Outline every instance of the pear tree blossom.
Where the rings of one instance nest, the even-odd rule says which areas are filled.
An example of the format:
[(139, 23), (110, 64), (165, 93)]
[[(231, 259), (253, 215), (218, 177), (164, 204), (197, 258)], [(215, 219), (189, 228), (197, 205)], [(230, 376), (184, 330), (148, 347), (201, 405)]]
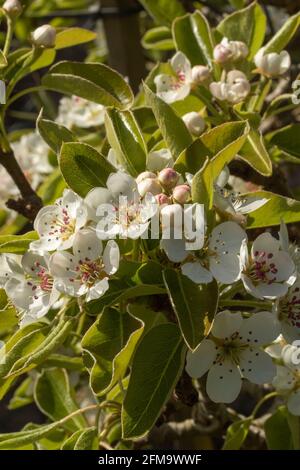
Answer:
[(282, 75), (288, 71), (291, 65), (291, 60), (290, 56), (288, 52), (284, 50), (279, 53), (275, 52), (267, 53), (264, 48), (261, 48), (255, 56), (254, 61), (257, 68), (257, 72), (268, 77), (277, 77)]
[(297, 416), (300, 416), (300, 373), (299, 350), (299, 346), (288, 344), (281, 345), (280, 349), (281, 349), (278, 362), (276, 366), (276, 375), (273, 380), (272, 383), (275, 388), (285, 399), (287, 403), (287, 407), (290, 413)]
[(218, 403), (232, 403), (240, 393), (243, 377), (256, 384), (261, 384), (271, 381), (277, 372), (271, 357), (264, 351), (262, 347), (272, 342), (278, 335), (279, 328), (274, 315), (269, 312), (259, 312), (249, 318), (243, 318), (242, 314), (238, 312), (223, 311), (217, 314), (209, 337), (201, 342), (195, 351), (188, 351), (186, 369), (189, 375), (194, 378), (200, 378), (208, 371), (206, 389), (211, 400)]
[(57, 120), (58, 123), (63, 125), (68, 128), (72, 128), (75, 126), (81, 128), (87, 128), (101, 126), (104, 122), (105, 107), (103, 105), (95, 103), (73, 95), (69, 98), (65, 97), (61, 99), (59, 106), (59, 110)]
[(212, 82), (209, 87), (212, 94), (216, 98), (221, 101), (227, 101), (232, 104), (236, 104), (244, 100), (249, 95), (251, 88), (250, 84), (245, 74), (238, 70), (232, 70), (226, 75), (226, 80), (217, 82)]
[(115, 241), (111, 240), (107, 242), (103, 250), (103, 244), (94, 231), (90, 229), (82, 229), (75, 235), (73, 246), (72, 253), (65, 251), (58, 251), (53, 254), (50, 259), (50, 271), (55, 278), (57, 290), (70, 296), (79, 297), (84, 296), (87, 302), (100, 297), (109, 289), (109, 278), (118, 271), (120, 254), (118, 246)]

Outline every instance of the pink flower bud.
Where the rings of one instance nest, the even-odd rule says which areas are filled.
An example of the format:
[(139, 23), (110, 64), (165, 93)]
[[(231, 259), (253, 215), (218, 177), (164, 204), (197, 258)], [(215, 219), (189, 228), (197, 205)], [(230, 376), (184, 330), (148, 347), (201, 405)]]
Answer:
[(156, 195), (160, 193), (162, 189), (157, 179), (151, 178), (147, 178), (138, 183), (138, 191), (141, 197), (145, 197), (146, 193), (150, 193), (154, 195)]
[(159, 194), (155, 196), (157, 197), (155, 197), (158, 204), (161, 205), (170, 204), (170, 199), (166, 194), (162, 193)]
[(173, 190), (173, 200), (180, 204), (184, 204), (188, 202), (191, 196), (191, 193), (190, 188), (187, 184), (183, 184), (183, 185), (176, 186)]
[(232, 51), (224, 44), (221, 43), (214, 47), (213, 55), (216, 62), (222, 64), (228, 62), (232, 57)]
[(35, 30), (32, 34), (32, 40), (33, 44), (37, 47), (49, 48), (53, 48), (55, 46), (56, 38), (56, 30), (50, 25), (43, 25)]
[(158, 176), (158, 179), (161, 185), (166, 189), (171, 189), (176, 185), (179, 178), (179, 175), (174, 169), (170, 168), (166, 168), (162, 170), (161, 171)]
[(204, 82), (210, 78), (211, 77), (211, 73), (208, 67), (201, 65), (197, 65), (192, 68), (192, 80), (194, 84), (200, 84)]

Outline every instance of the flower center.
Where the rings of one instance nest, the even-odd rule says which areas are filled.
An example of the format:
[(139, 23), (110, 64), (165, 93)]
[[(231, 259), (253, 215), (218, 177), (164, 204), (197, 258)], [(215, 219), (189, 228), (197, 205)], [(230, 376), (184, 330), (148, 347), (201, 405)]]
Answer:
[(88, 287), (92, 287), (95, 283), (109, 276), (107, 274), (104, 270), (104, 264), (102, 259), (100, 258), (96, 260), (90, 260), (86, 257), (84, 261), (80, 260), (79, 264), (76, 268), (81, 284), (87, 285)]
[(240, 339), (239, 332), (235, 332), (229, 337), (224, 339), (214, 338), (215, 343), (216, 341), (218, 351), (215, 359), (214, 364), (219, 364), (223, 363), (225, 359), (228, 359), (235, 364), (239, 366), (240, 360), (240, 356), (244, 350), (250, 347), (248, 344), (242, 343), (241, 344)]
[(290, 294), (280, 301), (279, 306), (279, 318), (282, 322), (282, 320), (287, 321), (290, 325), (295, 327), (300, 328), (300, 288), (296, 286)]
[(251, 260), (249, 267), (247, 271), (248, 276), (250, 277), (254, 285), (256, 285), (263, 282), (269, 284), (269, 285), (277, 281), (276, 274), (279, 273), (275, 263), (269, 261), (273, 258), (273, 253), (268, 253), (264, 251), (256, 251), (254, 254), (254, 259)]
[(68, 240), (69, 239), (71, 235), (73, 235), (75, 227), (75, 220), (70, 218), (68, 212), (64, 207), (61, 212), (61, 217), (55, 217), (51, 222), (50, 230), (48, 235), (55, 236), (58, 238), (60, 238), (64, 241)]

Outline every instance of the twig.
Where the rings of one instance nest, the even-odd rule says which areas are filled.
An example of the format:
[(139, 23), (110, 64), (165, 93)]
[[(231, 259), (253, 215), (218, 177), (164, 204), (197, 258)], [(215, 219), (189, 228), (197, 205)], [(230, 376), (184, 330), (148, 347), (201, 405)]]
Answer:
[(17, 200), (9, 199), (6, 203), (7, 207), (16, 211), (20, 214), (31, 220), (34, 220), (38, 212), (42, 207), (42, 201), (41, 199), (32, 188), (25, 176), (21, 168), (18, 163), (12, 150), (6, 152), (0, 151), (0, 162), (4, 167), (12, 178), (14, 182), (20, 191), (22, 197)]

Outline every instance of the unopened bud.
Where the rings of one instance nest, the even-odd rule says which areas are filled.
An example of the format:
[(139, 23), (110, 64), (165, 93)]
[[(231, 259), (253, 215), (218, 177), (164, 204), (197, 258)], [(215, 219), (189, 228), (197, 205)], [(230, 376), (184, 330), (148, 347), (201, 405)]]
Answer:
[(147, 178), (138, 183), (138, 191), (141, 197), (143, 197), (148, 193), (152, 193), (150, 194), (156, 195), (160, 193), (162, 189), (157, 179), (151, 178)]
[(192, 111), (184, 115), (182, 118), (186, 126), (190, 133), (196, 136), (200, 136), (204, 130), (206, 126), (206, 123), (204, 119), (196, 112)]
[(173, 190), (173, 200), (180, 204), (184, 204), (188, 202), (191, 196), (191, 194), (190, 187), (186, 184), (182, 185), (180, 185), (175, 187)]
[(176, 185), (179, 178), (179, 175), (174, 169), (170, 168), (165, 168), (159, 173), (158, 178), (159, 181), (162, 186), (166, 189), (171, 189)]
[(156, 196), (156, 202), (160, 205), (170, 204), (170, 199), (166, 194), (162, 193), (161, 193), (157, 195)]
[(156, 174), (150, 171), (145, 171), (141, 173), (140, 173), (138, 177), (136, 179), (136, 183), (138, 184), (142, 182), (144, 180), (148, 178), (153, 178), (155, 179), (157, 177)]
[(197, 65), (192, 68), (192, 82), (195, 84), (200, 84), (206, 81), (211, 77), (211, 73), (208, 67), (201, 65)]
[(39, 47), (48, 48), (52, 48), (55, 46), (56, 38), (56, 30), (50, 25), (44, 25), (42, 26), (37, 28), (32, 34), (32, 41), (35, 46)]
[(228, 62), (232, 57), (232, 53), (230, 49), (224, 45), (225, 44), (219, 43), (214, 49), (213, 53), (214, 59), (217, 63), (222, 64)]
[(12, 18), (16, 18), (17, 17), (21, 14), (23, 9), (21, 3), (20, 4), (19, 0), (6, 0), (3, 5), (3, 8), (6, 13)]

